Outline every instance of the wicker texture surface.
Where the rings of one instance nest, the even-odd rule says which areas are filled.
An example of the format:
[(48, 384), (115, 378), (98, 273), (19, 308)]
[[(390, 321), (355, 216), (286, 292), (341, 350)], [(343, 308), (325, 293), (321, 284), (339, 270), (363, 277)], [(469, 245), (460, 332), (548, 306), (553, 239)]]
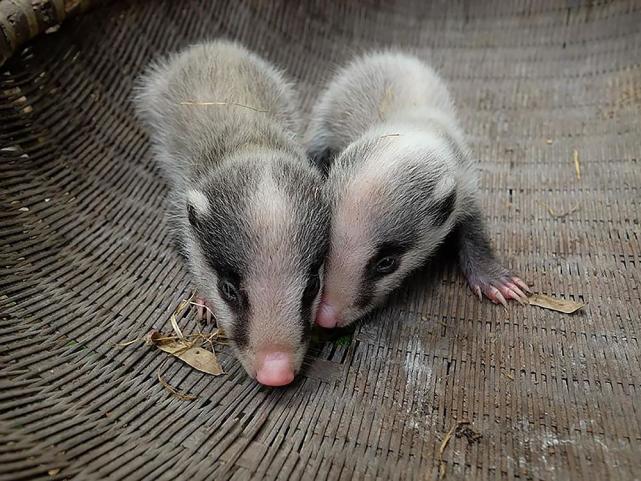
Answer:
[[(628, 480), (641, 479), (641, 268), (641, 3), (633, 1), (601, 2), (423, 2), (390, 4), (364, 0), (341, 3), (170, 1), (113, 2), (66, 23), (57, 33), (38, 38), (1, 67), (0, 78), (0, 480), (37, 479), (189, 480), (306, 479), (435, 479)], [(286, 389), (264, 389), (248, 378), (234, 358), (219, 347), (226, 374), (214, 379), (139, 343), (120, 348), (114, 344), (142, 337), (152, 328), (170, 330), (169, 316), (191, 290), (189, 275), (171, 244), (163, 212), (166, 188), (151, 159), (148, 138), (134, 117), (129, 99), (134, 79), (150, 59), (198, 40), (221, 36), (236, 38), (288, 71), (298, 81), (306, 112), (336, 65), (367, 48), (400, 45), (431, 61), (448, 81), (481, 171), (482, 202), (499, 256), (539, 292), (589, 303), (573, 316), (514, 303), (507, 311), (473, 297), (455, 266), (438, 259), (368, 322), (358, 326), (350, 342), (326, 342), (312, 349), (307, 373)], [(192, 402), (175, 398), (157, 380), (159, 367), (168, 383), (197, 397)], [(186, 332), (197, 328), (193, 308), (179, 322)], [(451, 431), (462, 421), (470, 421), (471, 436)]]
[(88, 10), (100, 2), (105, 2), (108, 0), (0, 0), (0, 67), (25, 42), (44, 32), (51, 33), (57, 31), (63, 21), (68, 18)]

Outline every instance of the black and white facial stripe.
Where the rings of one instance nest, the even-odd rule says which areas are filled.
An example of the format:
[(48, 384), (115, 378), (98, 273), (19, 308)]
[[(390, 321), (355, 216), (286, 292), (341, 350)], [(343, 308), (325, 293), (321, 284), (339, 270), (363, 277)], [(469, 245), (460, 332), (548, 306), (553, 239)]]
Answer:
[[(248, 347), (251, 329), (250, 320), (260, 315), (255, 309), (246, 282), (247, 277), (251, 275), (251, 264), (258, 262), (252, 254), (259, 251), (263, 239), (259, 230), (248, 221), (253, 206), (249, 204), (254, 192), (260, 189), (261, 170), (255, 166), (246, 165), (221, 169), (220, 175), (211, 177), (203, 189), (209, 194), (198, 194), (187, 204), (188, 218), (203, 250), (203, 256), (217, 280), (216, 287), (221, 298), (233, 313), (236, 319), (231, 328), (230, 336), (241, 350)], [(326, 233), (329, 227), (329, 211), (320, 188), (313, 177), (304, 175), (300, 168), (287, 162), (277, 162), (270, 167), (268, 174), (273, 180), (276, 188), (287, 196), (293, 207), (289, 213), (286, 237), (291, 237), (292, 244), (299, 247), (287, 261), (297, 264), (295, 268), (306, 275), (301, 280), (302, 292), (297, 316), (302, 340), (306, 337), (313, 322), (313, 304), (317, 300), (322, 283), (322, 266), (327, 252), (328, 238)]]
[(170, 186), (170, 218), (173, 231), (187, 260), (201, 306), (213, 311), (218, 325), (224, 329), (238, 358), (248, 373), (264, 384), (275, 386), (290, 383), (301, 366), (322, 284), (322, 263), (328, 244), (329, 210), (320, 173), (310, 165), (301, 146), (297, 144), (301, 122), (295, 91), (281, 71), (235, 42), (214, 41), (195, 45), (151, 65), (139, 82), (135, 99), (138, 112), (149, 128), (157, 161)]
[(452, 230), (462, 224), (466, 227), (459, 236), (461, 265), (471, 287), (477, 295), (484, 294), (494, 301), (506, 303), (501, 294), (514, 299), (525, 297), (520, 290), (525, 284), (500, 266), (486, 249), (476, 250), (474, 243), (489, 244), (478, 215), (477, 175), (455, 115), (455, 109), (446, 86), (433, 69), (414, 56), (392, 51), (371, 52), (355, 59), (336, 73), (315, 104), (305, 137), (308, 151), (318, 164), (327, 167), (323, 152), (331, 148), (340, 153), (330, 162), (327, 184), (333, 210), (330, 253), (327, 262), (325, 291), (317, 320), (320, 325), (330, 327), (345, 325), (357, 319), (381, 302), (410, 272), (423, 264)]
[(375, 253), (368, 262), (364, 270), (356, 303), (358, 308), (363, 309), (367, 307), (371, 302), (375, 292), (377, 283), (389, 275), (394, 273), (400, 266), (403, 260), (404, 254), (414, 246), (415, 241), (407, 239), (402, 242), (395, 241), (385, 242), (378, 246)]

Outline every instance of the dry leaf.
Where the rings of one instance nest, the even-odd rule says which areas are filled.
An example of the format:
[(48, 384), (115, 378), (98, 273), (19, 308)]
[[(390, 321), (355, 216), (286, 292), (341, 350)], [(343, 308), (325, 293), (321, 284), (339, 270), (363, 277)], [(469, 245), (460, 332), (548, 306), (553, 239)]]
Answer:
[(52, 469), (48, 470), (48, 474), (51, 476), (54, 476), (58, 474), (61, 470), (60, 468), (54, 468), (56, 469)]
[(163, 351), (173, 355), (177, 357), (196, 369), (203, 372), (214, 375), (221, 375), (223, 371), (218, 362), (216, 357), (212, 352), (199, 347), (192, 346), (189, 342), (179, 340), (157, 345), (157, 347)]
[(568, 314), (575, 312), (585, 306), (585, 304), (569, 300), (560, 299), (556, 299), (543, 294), (535, 294), (529, 297), (529, 304), (540, 307)]
[(195, 343), (186, 339), (178, 339), (174, 336), (167, 336), (157, 331), (150, 331), (146, 337), (146, 342), (156, 346), (161, 350), (170, 354), (180, 359), (196, 369), (209, 374), (216, 375), (221, 375), (223, 371), (214, 353), (195, 345)]

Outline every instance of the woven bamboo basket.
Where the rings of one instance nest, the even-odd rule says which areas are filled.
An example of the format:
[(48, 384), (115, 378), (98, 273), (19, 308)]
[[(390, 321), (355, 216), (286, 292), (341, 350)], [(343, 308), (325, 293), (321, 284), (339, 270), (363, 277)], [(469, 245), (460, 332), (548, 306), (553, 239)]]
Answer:
[[(0, 445), (0, 480), (247, 480), (252, 479), (367, 480), (632, 480), (641, 478), (641, 10), (639, 1), (376, 1), (126, 1), (0, 0)], [(153, 163), (148, 138), (134, 116), (130, 99), (133, 82), (149, 60), (199, 40), (218, 37), (235, 38), (285, 69), (297, 82), (306, 112), (335, 68), (359, 52), (394, 44), (432, 63), (448, 82), (481, 172), (481, 199), (499, 256), (543, 294), (587, 304), (571, 315), (531, 306), (512, 305), (506, 310), (474, 298), (454, 264), (437, 258), (368, 320), (343, 337), (318, 340), (310, 352), (308, 367), (296, 382), (284, 389), (267, 389), (253, 382), (223, 345), (215, 348), (226, 374), (214, 378), (135, 340), (153, 329), (171, 331), (171, 315), (192, 290), (190, 278), (167, 233), (162, 203), (167, 189)], [(198, 330), (194, 309), (182, 309), (177, 320), (186, 333)], [(174, 396), (157, 377), (189, 397)]]

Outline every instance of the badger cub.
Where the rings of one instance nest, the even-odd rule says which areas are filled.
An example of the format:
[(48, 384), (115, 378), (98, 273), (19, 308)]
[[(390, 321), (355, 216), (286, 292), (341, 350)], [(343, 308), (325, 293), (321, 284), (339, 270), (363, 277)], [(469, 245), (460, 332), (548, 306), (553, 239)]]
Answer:
[(305, 139), (309, 155), (328, 175), (326, 184), (332, 210), (330, 246), (325, 268), (325, 285), (316, 322), (323, 327), (343, 326), (359, 318), (376, 306), (414, 270), (425, 263), (449, 234), (455, 230), (460, 266), (473, 292), (482, 299), (483, 294), (496, 303), (506, 304), (506, 298), (525, 302), (526, 284), (499, 264), (492, 250), (478, 201), (477, 173), (456, 118), (453, 103), (443, 82), (431, 68), (413, 56), (392, 52), (370, 53), (355, 60), (338, 72), (316, 103)]
[(234, 351), (247, 373), (265, 385), (278, 386), (290, 383), (301, 366), (319, 300), (328, 241), (329, 207), (322, 190), (322, 177), (307, 161), (303, 147), (297, 143), (300, 121), (295, 94), (290, 83), (269, 63), (235, 43), (216, 41), (196, 45), (150, 66), (139, 82), (136, 99), (137, 108), (151, 135), (155, 157), (170, 187), (169, 201), (172, 226), (204, 303), (230, 338)]

